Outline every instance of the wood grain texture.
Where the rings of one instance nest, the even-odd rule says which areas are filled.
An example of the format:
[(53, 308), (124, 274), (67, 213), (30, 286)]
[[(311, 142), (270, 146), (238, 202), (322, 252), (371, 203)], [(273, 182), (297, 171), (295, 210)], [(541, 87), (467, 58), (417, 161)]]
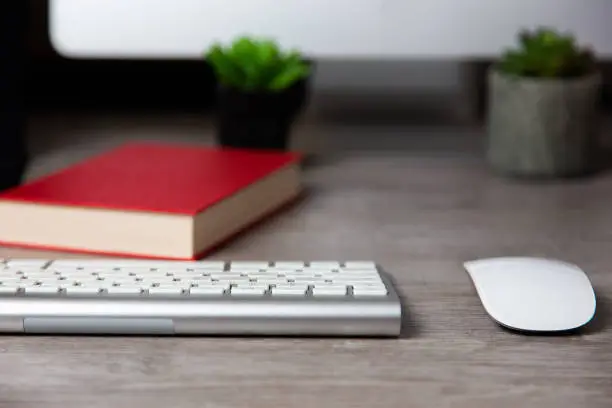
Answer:
[[(377, 259), (393, 277), (406, 305), (405, 328), (400, 340), (207, 338), (0, 337), (0, 408), (79, 407), (283, 408), (342, 407), (479, 408), (558, 407), (609, 408), (612, 404), (612, 330), (608, 316), (612, 294), (612, 211), (612, 176), (562, 183), (519, 183), (494, 177), (483, 165), (477, 152), (423, 154), (419, 152), (378, 153), (354, 151), (319, 163), (305, 172), (310, 194), (306, 200), (215, 254), (213, 259)], [(579, 264), (588, 272), (599, 296), (597, 319), (581, 333), (552, 337), (524, 336), (502, 330), (487, 317), (461, 264), (468, 259), (500, 255), (528, 255), (557, 257)], [(0, 248), (0, 256), (64, 256)]]

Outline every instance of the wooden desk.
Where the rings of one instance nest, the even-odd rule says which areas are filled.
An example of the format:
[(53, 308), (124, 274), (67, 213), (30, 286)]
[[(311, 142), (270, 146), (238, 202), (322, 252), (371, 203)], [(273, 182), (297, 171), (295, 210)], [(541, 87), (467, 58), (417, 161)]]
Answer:
[[(215, 255), (218, 259), (376, 259), (392, 273), (407, 305), (404, 336), (398, 340), (308, 339), (124, 338), (66, 337), (0, 337), (0, 408), (80, 407), (149, 408), (272, 408), (315, 407), (494, 408), (610, 408), (612, 401), (612, 333), (609, 312), (612, 289), (612, 176), (565, 184), (520, 184), (493, 178), (478, 160), (465, 155), (421, 156), (404, 152), (396, 155), (354, 154), (311, 168), (306, 177), (312, 188), (311, 198)], [(460, 262), (477, 257), (518, 254), (559, 257), (579, 264), (589, 272), (600, 299), (597, 319), (583, 334), (564, 337), (529, 337), (503, 331), (487, 317)], [(45, 256), (50, 254), (0, 249), (0, 256)]]

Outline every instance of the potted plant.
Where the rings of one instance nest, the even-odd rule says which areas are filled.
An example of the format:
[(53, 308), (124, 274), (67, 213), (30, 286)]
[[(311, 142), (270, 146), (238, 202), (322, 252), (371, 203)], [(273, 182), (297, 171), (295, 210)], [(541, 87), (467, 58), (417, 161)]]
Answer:
[(308, 83), (311, 76), (311, 65), (298, 51), (284, 51), (273, 40), (240, 37), (227, 46), (216, 43), (206, 52), (206, 58), (212, 68), (219, 83), (218, 92), (217, 136), (219, 145), (228, 147), (241, 148), (285, 150), (289, 145), (291, 129), (295, 119), (305, 104), (308, 96)]
[(557, 177), (581, 175), (594, 170), (598, 124), (598, 103), (600, 99), (601, 78), (596, 66), (595, 56), (589, 49), (578, 45), (572, 34), (564, 34), (549, 28), (521, 31), (518, 46), (505, 52), (499, 62), (492, 65), (488, 78), (489, 86), (489, 107), (487, 116), (488, 146), (487, 157), (493, 168), (506, 175), (540, 177)]

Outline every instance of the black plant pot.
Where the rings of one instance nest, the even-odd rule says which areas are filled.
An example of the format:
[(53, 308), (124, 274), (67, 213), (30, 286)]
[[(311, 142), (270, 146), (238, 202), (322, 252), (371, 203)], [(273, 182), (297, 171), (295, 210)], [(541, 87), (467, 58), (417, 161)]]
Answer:
[(307, 102), (309, 90), (309, 82), (307, 79), (298, 82), (288, 89), (278, 92), (246, 92), (228, 87), (220, 86), (218, 97), (217, 132), (218, 143), (224, 147), (248, 149), (281, 150), (288, 149), (292, 127), (296, 118)]

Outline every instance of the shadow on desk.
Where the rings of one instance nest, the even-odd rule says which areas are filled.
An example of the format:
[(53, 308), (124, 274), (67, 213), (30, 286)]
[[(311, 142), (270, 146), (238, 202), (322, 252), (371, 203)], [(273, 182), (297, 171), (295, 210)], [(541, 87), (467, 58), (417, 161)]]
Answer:
[(398, 296), (400, 299), (402, 307), (402, 314), (401, 331), (399, 337), (402, 339), (418, 337), (420, 331), (420, 327), (415, 317), (412, 306), (407, 300), (405, 296), (399, 290), (400, 287), (392, 275), (388, 273), (384, 273), (386, 278), (394, 287)]

